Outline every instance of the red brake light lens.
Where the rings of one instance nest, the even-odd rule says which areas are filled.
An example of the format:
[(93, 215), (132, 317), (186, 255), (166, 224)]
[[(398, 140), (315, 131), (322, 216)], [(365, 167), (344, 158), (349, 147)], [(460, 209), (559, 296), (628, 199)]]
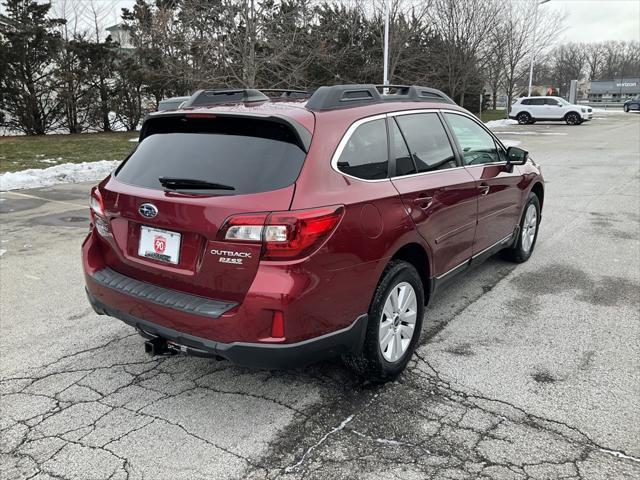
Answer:
[(262, 260), (294, 260), (307, 256), (317, 249), (333, 232), (344, 215), (344, 206), (339, 205), (306, 210), (275, 212), (268, 214), (254, 214), (233, 216), (228, 219), (218, 233), (218, 241), (263, 243)]
[(318, 248), (332, 233), (342, 218), (344, 211), (344, 206), (333, 206), (315, 209), (285, 212), (275, 212), (270, 215), (265, 228), (265, 240), (262, 258), (266, 260), (291, 260), (305, 257)]

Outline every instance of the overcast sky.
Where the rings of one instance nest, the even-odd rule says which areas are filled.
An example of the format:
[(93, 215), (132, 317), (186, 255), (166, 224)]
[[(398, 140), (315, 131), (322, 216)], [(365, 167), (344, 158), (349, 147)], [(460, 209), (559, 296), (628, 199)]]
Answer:
[(566, 41), (587, 42), (595, 42), (609, 40), (633, 40), (640, 41), (640, 0), (553, 0), (540, 6), (539, 15), (546, 15), (555, 13), (566, 12), (568, 16), (566, 22), (567, 28), (562, 36)]

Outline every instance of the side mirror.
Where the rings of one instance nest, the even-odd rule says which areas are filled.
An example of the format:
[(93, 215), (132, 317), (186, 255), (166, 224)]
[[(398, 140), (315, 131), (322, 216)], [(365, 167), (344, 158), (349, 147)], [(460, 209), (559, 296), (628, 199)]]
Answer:
[(507, 160), (509, 164), (518, 165), (524, 165), (528, 158), (529, 153), (527, 151), (517, 147), (512, 146), (507, 149)]

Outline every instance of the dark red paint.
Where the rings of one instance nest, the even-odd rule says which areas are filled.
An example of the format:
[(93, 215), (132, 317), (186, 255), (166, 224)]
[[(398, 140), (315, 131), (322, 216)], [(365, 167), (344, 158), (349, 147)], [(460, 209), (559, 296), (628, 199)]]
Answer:
[[(345, 328), (368, 309), (374, 291), (386, 265), (398, 250), (412, 243), (425, 253), (427, 278), (440, 276), (514, 231), (528, 194), (536, 183), (543, 183), (539, 170), (531, 161), (523, 166), (479, 165), (366, 183), (334, 171), (329, 163), (342, 137), (353, 122), (369, 116), (404, 110), (444, 109), (442, 104), (399, 102), (313, 113), (297, 105), (235, 106), (197, 109), (189, 114), (202, 116), (230, 111), (248, 115), (284, 115), (297, 121), (313, 135), (307, 158), (295, 184), (279, 190), (257, 194), (214, 197), (181, 195), (127, 185), (110, 176), (98, 185), (98, 196), (112, 235), (100, 236), (94, 222), (81, 250), (88, 291), (100, 302), (126, 313), (178, 331), (221, 342), (292, 343)], [(341, 216), (328, 237), (302, 258), (265, 260), (261, 244), (221, 241), (218, 231), (234, 215), (257, 214), (259, 219), (268, 219), (271, 211), (286, 217), (288, 212), (325, 207), (340, 208)], [(238, 306), (214, 321), (142, 301), (100, 286), (91, 277), (91, 273), (106, 267), (130, 277), (159, 286), (209, 298), (238, 302)], [(179, 265), (172, 265), (137, 256), (140, 224), (182, 233)], [(251, 253), (242, 265), (220, 263), (210, 252), (214, 249)], [(156, 205), (160, 213), (153, 220), (141, 217), (137, 208), (147, 201)], [(447, 104), (449, 110), (465, 111)]]

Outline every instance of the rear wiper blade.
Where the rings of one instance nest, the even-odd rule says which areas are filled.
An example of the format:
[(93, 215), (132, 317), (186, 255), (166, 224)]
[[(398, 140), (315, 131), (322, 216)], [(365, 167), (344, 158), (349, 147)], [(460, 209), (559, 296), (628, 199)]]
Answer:
[(181, 178), (161, 177), (158, 179), (162, 186), (168, 189), (204, 189), (227, 190), (235, 190), (235, 187), (228, 185), (196, 179)]

